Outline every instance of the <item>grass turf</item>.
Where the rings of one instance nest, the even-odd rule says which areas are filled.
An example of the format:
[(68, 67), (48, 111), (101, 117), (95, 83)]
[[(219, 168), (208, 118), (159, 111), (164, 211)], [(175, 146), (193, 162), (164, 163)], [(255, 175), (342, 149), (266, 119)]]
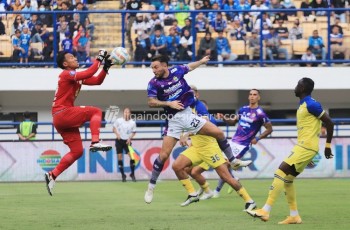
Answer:
[[(44, 183), (0, 183), (0, 229), (10, 230), (29, 229), (134, 229), (156, 230), (161, 229), (270, 229), (282, 229), (291, 228), (291, 226), (280, 226), (276, 223), (282, 220), (290, 213), (284, 195), (279, 198), (273, 208), (270, 220), (266, 223), (251, 217), (242, 211), (244, 207), (244, 201), (234, 193), (227, 194), (227, 185), (223, 188), (220, 198), (194, 203), (187, 207), (180, 207), (180, 203), (184, 201), (187, 195), (178, 181), (162, 181), (158, 183), (152, 204), (146, 204), (143, 199), (144, 193), (148, 182), (127, 183), (117, 182), (63, 182), (57, 181), (53, 197), (48, 196)], [(350, 221), (347, 215), (350, 204), (349, 194), (350, 179), (297, 179), (295, 183), (300, 214), (303, 220), (303, 224), (293, 226), (293, 229), (349, 229)], [(260, 208), (264, 204), (272, 179), (267, 180), (243, 180), (242, 182)], [(216, 181), (210, 181), (211, 187), (215, 189)]]

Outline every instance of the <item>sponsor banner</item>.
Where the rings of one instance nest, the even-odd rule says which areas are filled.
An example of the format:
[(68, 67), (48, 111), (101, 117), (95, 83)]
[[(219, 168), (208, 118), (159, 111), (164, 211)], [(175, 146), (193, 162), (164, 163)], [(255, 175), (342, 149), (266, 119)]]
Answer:
[[(68, 147), (59, 141), (45, 141), (41, 142), (0, 142), (0, 182), (23, 181), (43, 181), (44, 177), (44, 173), (53, 169), (65, 155), (69, 151)], [(251, 159), (253, 162), (249, 167), (241, 169), (234, 173), (240, 178), (272, 178), (275, 171), (283, 160), (288, 157), (292, 149), (296, 142), (296, 138), (279, 138), (277, 139), (265, 139), (260, 141), (249, 150), (244, 157), (245, 160)], [(84, 150), (83, 154), (80, 158), (58, 177), (58, 180), (66, 181), (75, 180), (120, 180), (121, 176), (118, 170), (118, 163), (115, 148), (107, 152), (97, 152), (93, 153), (88, 151), (90, 141), (83, 142)], [(334, 138), (332, 144), (332, 150), (335, 158), (329, 160), (325, 159), (323, 153), (325, 140), (321, 139), (320, 152), (314, 159), (314, 166), (311, 168), (306, 168), (300, 177), (309, 178), (350, 177), (350, 140), (347, 138)], [(135, 152), (136, 166), (135, 172), (137, 180), (149, 180), (153, 166), (153, 162), (160, 152), (162, 140), (134, 140), (132, 146)], [(161, 175), (159, 179), (177, 179), (171, 167), (176, 158), (185, 149), (177, 144), (164, 167)], [(130, 171), (130, 160), (129, 155), (123, 154), (124, 168), (125, 172), (129, 177)], [(214, 179), (218, 177), (214, 170), (210, 170), (204, 174), (207, 178)], [(114, 146), (114, 141), (107, 141), (105, 142)]]

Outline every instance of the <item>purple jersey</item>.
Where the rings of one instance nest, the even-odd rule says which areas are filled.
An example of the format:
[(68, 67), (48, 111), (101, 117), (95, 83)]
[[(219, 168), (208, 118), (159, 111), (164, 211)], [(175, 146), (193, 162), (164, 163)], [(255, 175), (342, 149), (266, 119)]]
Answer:
[(238, 115), (239, 113), (240, 117), (236, 133), (235, 134), (232, 138), (232, 141), (239, 144), (247, 146), (250, 145), (251, 140), (252, 140), (259, 131), (264, 124), (270, 122), (270, 121), (266, 114), (260, 106), (256, 108), (251, 108), (248, 106), (244, 106), (239, 110)]
[[(166, 78), (160, 78), (153, 77), (150, 81), (148, 85), (148, 97), (156, 98), (161, 101), (172, 101), (179, 100), (183, 104), (185, 108), (193, 104), (195, 101), (194, 93), (189, 86), (183, 76), (189, 72), (189, 67), (186, 65), (180, 65), (169, 68), (169, 76)], [(175, 114), (180, 110), (176, 110), (169, 107), (164, 108), (166, 114)]]

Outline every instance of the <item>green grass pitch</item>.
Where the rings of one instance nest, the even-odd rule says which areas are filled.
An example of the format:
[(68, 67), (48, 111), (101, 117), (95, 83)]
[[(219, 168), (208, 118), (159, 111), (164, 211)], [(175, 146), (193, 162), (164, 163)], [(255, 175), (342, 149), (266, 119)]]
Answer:
[[(83, 229), (134, 229), (138, 230), (183, 229), (199, 230), (212, 229), (273, 229), (349, 229), (350, 221), (348, 214), (350, 210), (350, 179), (299, 179), (295, 180), (299, 210), (304, 224), (291, 226), (280, 226), (276, 224), (290, 214), (284, 195), (279, 198), (272, 210), (270, 221), (264, 222), (254, 219), (242, 211), (244, 207), (244, 201), (234, 193), (227, 194), (227, 184), (223, 188), (220, 198), (194, 203), (187, 207), (180, 207), (180, 203), (184, 201), (187, 195), (178, 181), (160, 181), (157, 186), (152, 204), (146, 204), (143, 199), (144, 193), (148, 182), (131, 182), (123, 183), (118, 181), (102, 182), (57, 182), (53, 198), (48, 195), (44, 183), (0, 183), (0, 229), (8, 230), (31, 229), (39, 230), (44, 229), (70, 229), (74, 230)], [(264, 204), (272, 179), (241, 181), (260, 207)], [(213, 190), (216, 185), (216, 181), (209, 181)]]

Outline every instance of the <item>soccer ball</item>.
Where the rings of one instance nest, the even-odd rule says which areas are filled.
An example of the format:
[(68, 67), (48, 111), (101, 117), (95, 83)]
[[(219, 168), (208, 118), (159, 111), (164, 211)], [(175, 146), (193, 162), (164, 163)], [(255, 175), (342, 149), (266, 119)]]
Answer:
[(128, 50), (123, 47), (115, 47), (110, 54), (110, 59), (112, 60), (112, 64), (122, 65), (129, 61), (130, 60), (130, 56), (127, 51)]

